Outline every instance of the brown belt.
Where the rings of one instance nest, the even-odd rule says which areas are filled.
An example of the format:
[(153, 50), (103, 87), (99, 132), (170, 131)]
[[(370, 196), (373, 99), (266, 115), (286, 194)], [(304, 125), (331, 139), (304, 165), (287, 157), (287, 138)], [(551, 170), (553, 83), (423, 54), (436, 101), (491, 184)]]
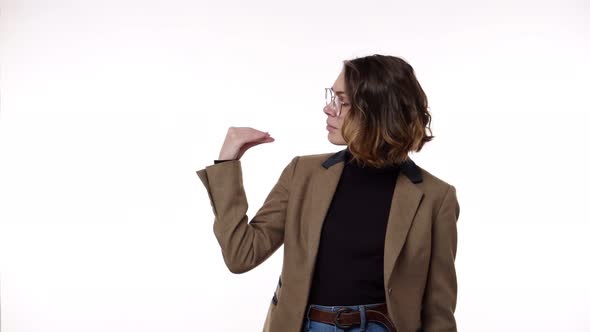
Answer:
[[(312, 307), (309, 309), (309, 319), (320, 322), (334, 325), (339, 328), (344, 329), (361, 324), (361, 312), (347, 307), (343, 307), (334, 312), (325, 311)], [(388, 328), (390, 332), (397, 332), (397, 331), (388, 316), (387, 307), (386, 303), (384, 303), (374, 307), (366, 307), (366, 322), (373, 321), (380, 322)]]

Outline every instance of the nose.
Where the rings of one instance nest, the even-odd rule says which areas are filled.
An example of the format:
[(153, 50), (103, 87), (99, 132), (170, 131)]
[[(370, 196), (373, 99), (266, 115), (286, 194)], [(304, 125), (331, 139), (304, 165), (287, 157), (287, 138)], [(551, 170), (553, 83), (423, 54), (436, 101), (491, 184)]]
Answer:
[(329, 105), (324, 106), (323, 110), (325, 114), (331, 116), (335, 116), (335, 109), (331, 107), (331, 104), (327, 104)]

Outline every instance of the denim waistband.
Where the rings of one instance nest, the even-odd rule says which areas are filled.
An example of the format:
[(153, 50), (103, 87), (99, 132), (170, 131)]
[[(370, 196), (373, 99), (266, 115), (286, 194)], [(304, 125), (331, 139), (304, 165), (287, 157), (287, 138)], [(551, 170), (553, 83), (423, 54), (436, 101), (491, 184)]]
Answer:
[(347, 307), (345, 308), (350, 308), (354, 310), (360, 310), (360, 307), (363, 306), (367, 308), (375, 307), (381, 305), (385, 304), (384, 302), (382, 303), (363, 304), (353, 305), (341, 305), (329, 306), (323, 305), (311, 304), (307, 307), (309, 308), (313, 307), (314, 308), (326, 311), (336, 311), (340, 308)]

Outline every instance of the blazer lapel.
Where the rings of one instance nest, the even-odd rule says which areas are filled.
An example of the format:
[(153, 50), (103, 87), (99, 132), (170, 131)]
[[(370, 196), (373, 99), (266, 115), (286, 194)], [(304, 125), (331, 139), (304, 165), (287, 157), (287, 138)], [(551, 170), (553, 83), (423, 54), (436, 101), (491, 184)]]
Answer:
[[(410, 158), (406, 163), (402, 165), (396, 181), (396, 187), (392, 198), (386, 231), (384, 249), (384, 281), (387, 286), (397, 259), (402, 249), (423, 195), (423, 191), (414, 183), (422, 182), (420, 170)], [(349, 152), (345, 149), (331, 156), (322, 165), (323, 167), (315, 171), (313, 175), (311, 194), (312, 200), (311, 204), (312, 210), (309, 221), (308, 245), (309, 253), (309, 271), (313, 271), (317, 255), (323, 224), (342, 173), (345, 163), (340, 161), (345, 161)]]
[(407, 235), (424, 192), (410, 180), (405, 174), (400, 172), (397, 179), (391, 204), (386, 231), (384, 247), (384, 279), (385, 285), (388, 285), (397, 259), (406, 240)]

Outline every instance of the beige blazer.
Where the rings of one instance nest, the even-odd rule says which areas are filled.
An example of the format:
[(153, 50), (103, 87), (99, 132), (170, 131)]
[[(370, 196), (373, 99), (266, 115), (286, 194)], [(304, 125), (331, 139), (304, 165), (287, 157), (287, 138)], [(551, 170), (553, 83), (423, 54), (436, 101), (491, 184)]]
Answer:
[[(241, 160), (234, 160), (208, 166), (196, 172), (208, 192), (214, 216), (213, 230), (221, 249), (223, 258), (230, 271), (237, 274), (246, 272), (258, 266), (284, 244), (283, 266), (264, 321), (263, 332), (300, 332), (304, 318), (323, 222), (340, 178), (344, 165), (346, 149), (335, 153), (295, 156), (284, 169), (262, 206), (250, 220), (247, 215), (248, 203), (242, 180)], [(457, 295), (457, 279), (454, 265), (457, 245), (457, 222), (460, 210), (455, 187), (427, 172), (409, 159), (402, 167), (396, 183), (386, 230), (384, 250), (384, 288), (389, 316), (399, 332), (446, 332), (457, 331), (454, 315)]]

